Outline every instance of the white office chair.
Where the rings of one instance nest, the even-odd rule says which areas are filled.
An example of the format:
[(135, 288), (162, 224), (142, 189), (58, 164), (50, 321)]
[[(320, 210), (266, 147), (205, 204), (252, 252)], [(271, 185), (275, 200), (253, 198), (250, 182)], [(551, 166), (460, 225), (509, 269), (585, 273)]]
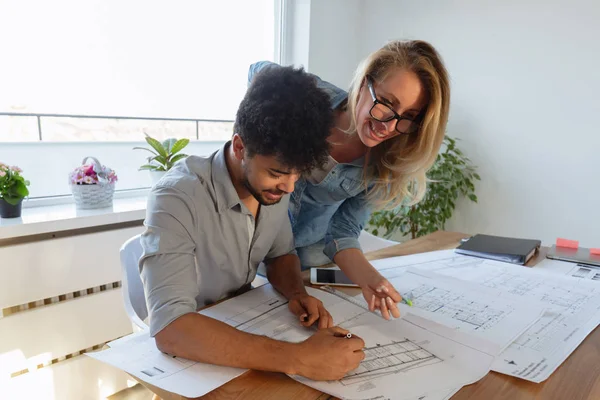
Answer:
[(145, 298), (143, 285), (139, 270), (139, 260), (142, 254), (142, 247), (140, 241), (140, 235), (136, 235), (125, 242), (120, 250), (120, 257), (123, 273), (122, 282), (124, 303), (126, 311), (134, 326), (142, 330), (148, 330), (148, 326), (144, 321), (148, 316), (148, 312)]
[(389, 247), (400, 243), (397, 242), (378, 237), (362, 229), (358, 239), (362, 249), (364, 253), (372, 251), (378, 250)]

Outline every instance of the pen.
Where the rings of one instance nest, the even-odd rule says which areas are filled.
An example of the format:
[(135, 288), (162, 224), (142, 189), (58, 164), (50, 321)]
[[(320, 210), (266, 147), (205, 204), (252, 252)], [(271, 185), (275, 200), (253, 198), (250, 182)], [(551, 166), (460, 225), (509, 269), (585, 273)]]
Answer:
[(401, 302), (407, 304), (407, 305), (412, 307), (413, 305), (412, 301), (408, 297), (402, 296), (402, 298)]
[(350, 339), (354, 336), (350, 333), (348, 333), (344, 335), (345, 334), (337, 333), (337, 332), (333, 335), (336, 337), (344, 338), (349, 339)]

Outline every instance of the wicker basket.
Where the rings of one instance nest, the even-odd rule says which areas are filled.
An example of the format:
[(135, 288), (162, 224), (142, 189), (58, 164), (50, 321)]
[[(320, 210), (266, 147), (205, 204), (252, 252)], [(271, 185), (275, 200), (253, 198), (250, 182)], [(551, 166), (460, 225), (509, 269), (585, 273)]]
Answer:
[[(71, 189), (76, 205), (76, 209), (94, 209), (111, 207), (113, 202), (113, 197), (115, 184), (107, 181), (96, 184), (86, 185), (70, 184)], [(92, 160), (97, 170), (101, 172), (102, 168), (101, 163), (95, 157), (85, 157), (82, 162), (82, 165), (85, 165), (88, 159)], [(99, 178), (107, 178), (101, 176), (102, 173), (98, 173)]]

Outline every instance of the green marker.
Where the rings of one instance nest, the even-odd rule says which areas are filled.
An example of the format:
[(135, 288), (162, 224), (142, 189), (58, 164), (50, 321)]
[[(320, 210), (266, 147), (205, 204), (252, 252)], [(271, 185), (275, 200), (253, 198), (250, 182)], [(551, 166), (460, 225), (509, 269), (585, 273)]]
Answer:
[(408, 306), (412, 307), (413, 305), (412, 301), (410, 300), (411, 299), (405, 296), (402, 296), (402, 302), (408, 305)]

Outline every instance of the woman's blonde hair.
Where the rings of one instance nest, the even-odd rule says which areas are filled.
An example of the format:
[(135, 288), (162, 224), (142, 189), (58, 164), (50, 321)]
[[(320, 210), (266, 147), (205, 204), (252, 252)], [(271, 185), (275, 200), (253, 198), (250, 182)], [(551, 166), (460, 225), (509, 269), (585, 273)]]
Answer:
[(423, 198), (426, 190), (426, 173), (435, 161), (444, 137), (449, 110), (450, 96), (450, 88), (448, 75), (440, 56), (431, 44), (424, 41), (397, 41), (389, 43), (366, 58), (357, 68), (349, 91), (348, 108), (351, 118), (349, 133), (356, 134), (357, 129), (356, 110), (360, 92), (368, 76), (381, 83), (389, 75), (399, 70), (409, 70), (417, 75), (427, 95), (427, 105), (422, 116), (421, 126), (416, 134), (401, 134), (370, 149), (366, 159), (365, 180), (369, 187), (368, 199), (376, 208), (392, 208), (402, 204), (415, 204)]

